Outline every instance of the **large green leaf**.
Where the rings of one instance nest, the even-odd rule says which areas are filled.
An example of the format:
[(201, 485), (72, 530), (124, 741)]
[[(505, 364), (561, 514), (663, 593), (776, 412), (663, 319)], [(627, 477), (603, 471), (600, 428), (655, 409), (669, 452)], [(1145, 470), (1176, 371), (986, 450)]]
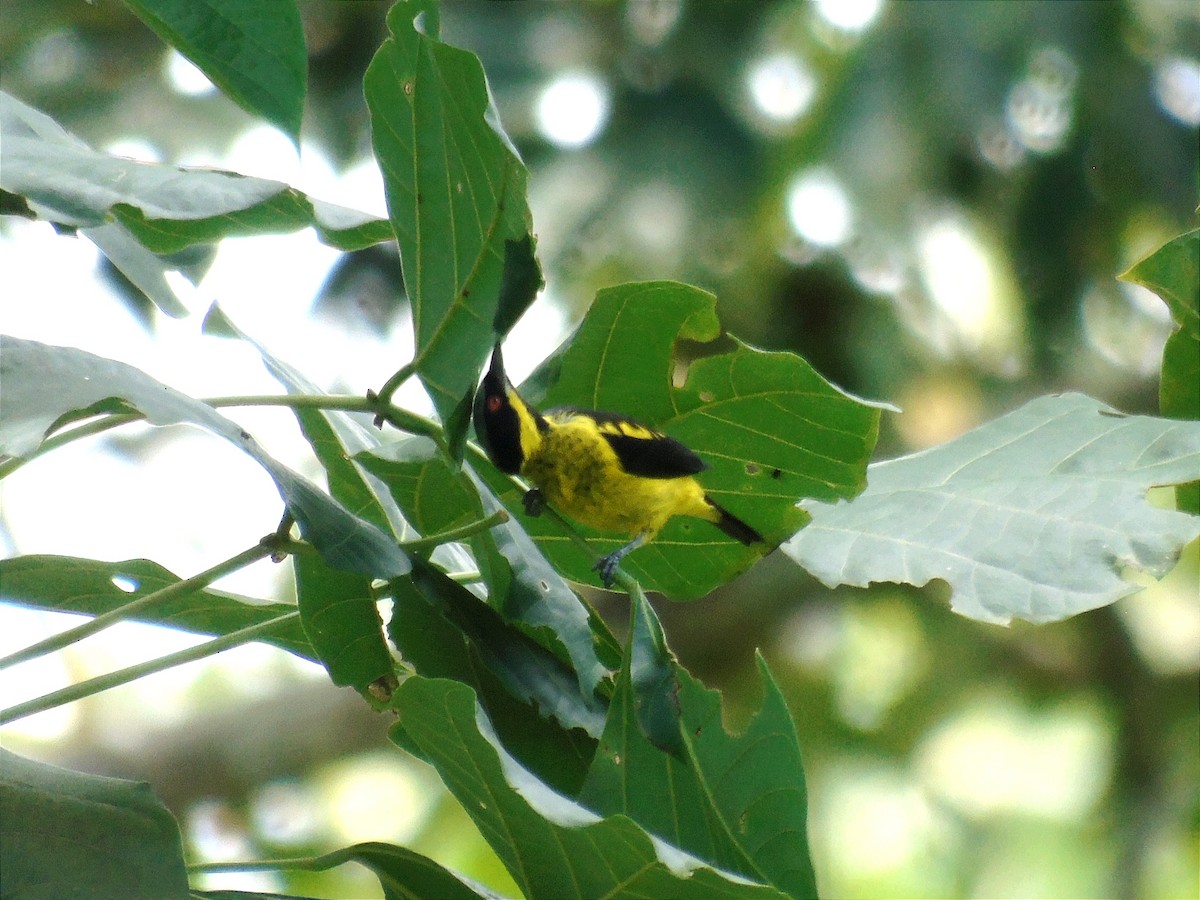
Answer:
[(1016, 616), (1034, 622), (1054, 621), (1113, 602), (1140, 589), (1122, 576), (1127, 569), (1161, 576), (1171, 568), (1184, 545), (1200, 533), (1200, 518), (1151, 506), (1145, 496), (1150, 486), (1175, 484), (1200, 478), (1200, 423), (1121, 415), (1084, 395), (1070, 394), (1040, 398), (941, 447), (871, 466), (867, 491), (848, 505), (807, 504), (814, 520), (785, 548), (792, 557), (829, 586), (887, 581), (920, 585), (942, 578), (953, 588), (952, 608), (980, 621), (1006, 623)]
[(625, 814), (649, 832), (714, 865), (759, 882), (768, 883), (793, 897), (816, 897), (816, 886), (806, 837), (807, 795), (797, 736), (785, 702), (761, 657), (758, 664), (765, 688), (764, 705), (741, 734), (731, 736), (722, 726), (720, 695), (705, 689), (681, 667), (676, 667), (686, 755), (683, 759), (663, 752), (645, 740), (634, 722), (637, 697), (632, 689), (628, 656), (612, 703), (605, 733), (578, 801), (602, 815)]
[[(505, 328), (527, 307), (540, 280), (532, 254), (532, 225), (525, 195), (528, 174), (500, 125), (479, 60), (472, 54), (438, 41), (437, 5), (430, 0), (397, 3), (387, 16), (391, 37), (379, 48), (365, 76), (364, 89), (370, 111), (374, 149), (384, 178), (390, 218), (399, 243), (405, 284), (413, 307), (417, 371), (446, 426), (449, 446), (459, 448), (467, 427), (472, 396), (496, 327)], [(506, 247), (511, 243), (510, 277), (505, 285)]]
[(401, 685), (394, 698), (400, 718), (393, 738), (431, 762), (529, 898), (650, 898), (780, 898), (785, 895), (773, 888), (718, 869), (650, 834), (625, 815), (600, 816), (548, 787), (517, 762), (499, 742), (469, 687), (457, 682), (413, 677)]
[(31, 214), (60, 226), (82, 229), (114, 264), (169, 315), (185, 315), (186, 307), (160, 282), (164, 272), (179, 269), (178, 263), (160, 257), (196, 244), (212, 242), (228, 236), (288, 232), (312, 226), (324, 242), (342, 249), (356, 249), (392, 238), (390, 224), (363, 213), (316, 201), (280, 182), (208, 169), (190, 169), (171, 165), (145, 163), (97, 152), (59, 126), (53, 119), (0, 91), (0, 140), (4, 147), (4, 165), (0, 169), (0, 188), (24, 200)]
[[(676, 340), (712, 341), (720, 332), (712, 294), (671, 281), (621, 285), (601, 291), (576, 333), (533, 379), (526, 399), (547, 406), (564, 404), (619, 412), (662, 430), (693, 448), (710, 466), (697, 477), (713, 499), (764, 534), (768, 545), (743, 546), (708, 524), (680, 517), (670, 522), (650, 545), (633, 553), (622, 564), (647, 587), (677, 599), (702, 596), (741, 571), (807, 521), (795, 502), (808, 496), (830, 501), (853, 496), (864, 487), (866, 465), (877, 435), (879, 408), (856, 400), (822, 379), (803, 359), (788, 353), (766, 353), (738, 343), (736, 350), (693, 362), (683, 387), (672, 387)], [(526, 518), (517, 490), (491, 467), (480, 467), (496, 491), (560, 570), (575, 580), (595, 583), (594, 557), (580, 552), (548, 518)], [(611, 551), (629, 538), (595, 537), (596, 556)]]
[(307, 53), (299, 11), (292, 0), (124, 0), (134, 13), (165, 41), (198, 66), (217, 87), (246, 110), (271, 122), (298, 143), (306, 89)]
[(134, 367), (72, 348), (57, 347), (0, 335), (0, 378), (4, 386), (4, 402), (0, 406), (0, 452), (19, 457), (32, 453), (60, 419), (103, 408), (107, 411), (136, 409), (154, 425), (195, 424), (233, 443), (268, 471), (306, 539), (312, 543), (332, 567), (374, 578), (389, 578), (408, 572), (409, 560), (391, 536), (372, 523), (357, 517), (335, 500), (267, 454), (248, 433), (204, 403), (164, 385)]
[(64, 900), (124, 900), (131, 897), (186, 898), (188, 889), (179, 829), (173, 817), (144, 783), (84, 774), (32, 761), (0, 749), (0, 892), (4, 897)]
[[(109, 612), (183, 580), (153, 561), (141, 559), (113, 562), (52, 555), (27, 555), (0, 560), (0, 600), (36, 608), (95, 616)], [(130, 618), (190, 632), (220, 636), (274, 619), (296, 610), (292, 605), (254, 600), (210, 587), (169, 599)], [(261, 640), (313, 661), (318, 658), (298, 622), (292, 620)]]

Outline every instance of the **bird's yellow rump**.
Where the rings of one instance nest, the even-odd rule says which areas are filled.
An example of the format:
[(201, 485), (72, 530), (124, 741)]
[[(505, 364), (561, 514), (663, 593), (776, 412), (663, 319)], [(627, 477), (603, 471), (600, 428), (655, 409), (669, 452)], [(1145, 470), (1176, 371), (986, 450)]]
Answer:
[(521, 475), (535, 486), (524, 498), (525, 511), (536, 516), (547, 502), (566, 516), (598, 530), (632, 535), (631, 542), (601, 559), (596, 566), (606, 587), (611, 585), (616, 566), (626, 554), (652, 539), (671, 517), (682, 515), (703, 519), (744, 544), (764, 541), (757, 531), (711, 500), (693, 476), (707, 467), (693, 451), (671, 437), (617, 414), (563, 406), (541, 413), (525, 402), (510, 384), (504, 371), (501, 349), (497, 343), (488, 369), (475, 399), (474, 420), (478, 436), (493, 463), (505, 473)]

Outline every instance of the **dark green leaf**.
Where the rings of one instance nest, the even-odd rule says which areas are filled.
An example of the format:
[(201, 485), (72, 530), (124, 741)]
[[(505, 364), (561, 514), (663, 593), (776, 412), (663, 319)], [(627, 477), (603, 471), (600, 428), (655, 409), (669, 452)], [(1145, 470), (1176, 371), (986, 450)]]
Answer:
[(602, 815), (626, 814), (649, 832), (710, 863), (756, 881), (768, 883), (796, 898), (817, 896), (806, 836), (807, 798), (796, 732), (781, 694), (760, 657), (759, 664), (765, 688), (764, 704), (743, 733), (730, 736), (722, 726), (719, 694), (705, 689), (684, 670), (676, 666), (686, 759), (666, 754), (646, 741), (634, 723), (636, 700), (627, 663), (620, 676), (603, 739), (578, 800)]
[[(709, 342), (719, 334), (714, 297), (699, 289), (671, 282), (653, 282), (602, 289), (577, 332), (545, 368), (558, 374), (548, 390), (530, 390), (527, 399), (546, 406), (569, 405), (616, 411), (663, 430), (695, 450), (710, 467), (697, 477), (712, 498), (765, 535), (768, 545), (743, 546), (707, 523), (681, 517), (671, 521), (651, 544), (632, 553), (622, 564), (647, 587), (677, 599), (701, 596), (749, 566), (769, 548), (791, 535), (807, 518), (794, 504), (804, 496), (832, 500), (851, 497), (865, 485), (865, 468), (877, 434), (880, 408), (858, 401), (829, 384), (799, 357), (785, 353), (767, 353), (739, 344), (734, 351), (693, 362), (683, 387), (673, 388), (674, 344), (679, 338)], [(549, 519), (521, 519), (557, 567), (575, 581), (595, 582), (594, 561), (566, 543)], [(522, 514), (517, 490), (491, 474), (488, 479), (512, 512)], [(596, 536), (596, 558), (629, 539)], [(536, 374), (534, 384), (546, 383), (550, 377)]]
[[(29, 555), (0, 560), (0, 597), (5, 601), (47, 610), (98, 616), (183, 580), (156, 563), (142, 559), (111, 562), (53, 555)], [(220, 636), (276, 618), (296, 610), (292, 605), (254, 600), (212, 588), (169, 599), (132, 617), (136, 620), (196, 633)], [(261, 640), (316, 662), (316, 655), (298, 622), (292, 621)]]
[(541, 778), (562, 792), (575, 793), (582, 783), (595, 751), (597, 741), (581, 729), (567, 729), (541, 713), (537, 707), (518, 699), (487, 666), (484, 656), (472, 648), (471, 639), (420, 591), (409, 578), (393, 581), (393, 611), (387, 630), (404, 661), (422, 676), (454, 679), (472, 687), (495, 725), (504, 745)]
[[(1160, 410), (1165, 417), (1195, 421), (1200, 420), (1200, 340), (1180, 328), (1169, 336), (1164, 347), (1160, 381)], [(1200, 516), (1200, 481), (1176, 487), (1176, 505), (1179, 510)]]
[(266, 453), (248, 433), (204, 403), (173, 390), (131, 366), (71, 348), (56, 347), (0, 335), (0, 376), (4, 385), (4, 402), (0, 407), (0, 452), (21, 458), (35, 450), (49, 430), (62, 416), (116, 399), (142, 413), (155, 426), (191, 422), (237, 445), (269, 472), (306, 539), (314, 545), (332, 567), (371, 577), (388, 578), (408, 572), (408, 558), (392, 538), (373, 524), (354, 515), (342, 505)]
[[(607, 627), (593, 614), (547, 562), (520, 526), (511, 520), (475, 537), (471, 542), (489, 588), (489, 600), (503, 618), (569, 663), (579, 675), (581, 692), (591, 694), (607, 678), (619, 657), (620, 649)], [(476, 481), (477, 491), (437, 453), (432, 441), (414, 439), (383, 447), (355, 458), (384, 481), (407, 518), (424, 534), (433, 534), (477, 521), (501, 508), (486, 486)]]
[(200, 68), (215, 85), (247, 111), (262, 117), (284, 131), (298, 147), (306, 88), (307, 54), (299, 11), (292, 0), (124, 0), (134, 13), (165, 41)]
[(470, 688), (456, 682), (412, 677), (401, 685), (395, 697), (400, 720), (393, 738), (416, 749), (437, 768), (448, 787), (473, 819), (528, 898), (626, 898), (671, 897), (675, 900), (733, 898), (782, 898), (777, 890), (719, 870), (649, 834), (623, 814), (603, 818), (548, 787), (512, 758), (497, 740), (490, 722), (479, 708)]
[[(484, 664), (513, 695), (524, 702), (534, 704), (544, 715), (551, 716), (567, 728), (579, 728), (597, 738), (603, 727), (606, 703), (591, 690), (581, 690), (579, 675), (559, 657), (510, 623), (484, 601), (434, 567), (421, 561), (415, 561), (410, 578), (399, 582), (405, 589), (409, 584), (430, 604), (439, 611), (466, 636)], [(407, 640), (398, 637), (397, 644), (401, 647)], [(403, 627), (403, 621), (392, 629)]]
[(1171, 510), (1157, 509), (1145, 502), (1147, 488), (1200, 479), (1200, 423), (1122, 415), (1081, 394), (1042, 397), (941, 447), (871, 466), (869, 488), (851, 504), (808, 504), (814, 520), (787, 546), (787, 552), (828, 586), (886, 581), (923, 585), (936, 578), (947, 581), (953, 589), (952, 608), (980, 621), (1007, 623), (1015, 616), (1035, 622), (1056, 621), (1115, 601), (1141, 589), (1121, 576), (1127, 569), (1162, 576), (1173, 566), (1183, 546), (1200, 532), (1200, 519)]
[(642, 591), (638, 590), (631, 595), (631, 630), (624, 667), (628, 670), (636, 721), (642, 733), (658, 748), (676, 756), (682, 756), (683, 746), (680, 728), (679, 685), (676, 676), (676, 662), (666, 643), (660, 622)]
[[(507, 241), (531, 242), (532, 224), (525, 197), (527, 172), (499, 125), (481, 66), (474, 55), (438, 41), (436, 4), (426, 1), (397, 3), (388, 14), (391, 37), (381, 46), (368, 69), (363, 86), (371, 116), (373, 145), (383, 175), (392, 225), (399, 242), (405, 285), (413, 307), (417, 371), (446, 427), (448, 446), (460, 449), (469, 419), (469, 406), (485, 356), (494, 340), (493, 324), (514, 321), (533, 298), (525, 289), (506, 295), (504, 312), (499, 317)], [(514, 266), (514, 286), (529, 287), (537, 265), (526, 258), (520, 267)]]
[(84, 774), (24, 759), (0, 748), (0, 892), (4, 897), (64, 900), (126, 900), (133, 897), (178, 898), (187, 896), (188, 886), (178, 825), (147, 784)]

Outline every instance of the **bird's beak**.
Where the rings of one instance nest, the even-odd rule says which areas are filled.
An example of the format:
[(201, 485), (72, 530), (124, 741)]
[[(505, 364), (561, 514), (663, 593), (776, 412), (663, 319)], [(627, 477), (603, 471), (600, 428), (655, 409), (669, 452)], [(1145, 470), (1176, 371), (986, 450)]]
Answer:
[(494, 383), (498, 383), (503, 386), (507, 381), (503, 363), (502, 352), (500, 343), (495, 343), (493, 351), (488, 376)]

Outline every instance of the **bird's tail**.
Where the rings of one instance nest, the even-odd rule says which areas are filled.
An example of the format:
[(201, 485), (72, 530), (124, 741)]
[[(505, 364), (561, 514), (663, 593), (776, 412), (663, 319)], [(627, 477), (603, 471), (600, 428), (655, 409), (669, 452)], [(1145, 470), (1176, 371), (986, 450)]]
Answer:
[(763, 536), (755, 529), (726, 510), (706, 495), (705, 499), (715, 511), (718, 517), (714, 520), (714, 524), (727, 535), (744, 544), (749, 545), (758, 542), (765, 542)]

